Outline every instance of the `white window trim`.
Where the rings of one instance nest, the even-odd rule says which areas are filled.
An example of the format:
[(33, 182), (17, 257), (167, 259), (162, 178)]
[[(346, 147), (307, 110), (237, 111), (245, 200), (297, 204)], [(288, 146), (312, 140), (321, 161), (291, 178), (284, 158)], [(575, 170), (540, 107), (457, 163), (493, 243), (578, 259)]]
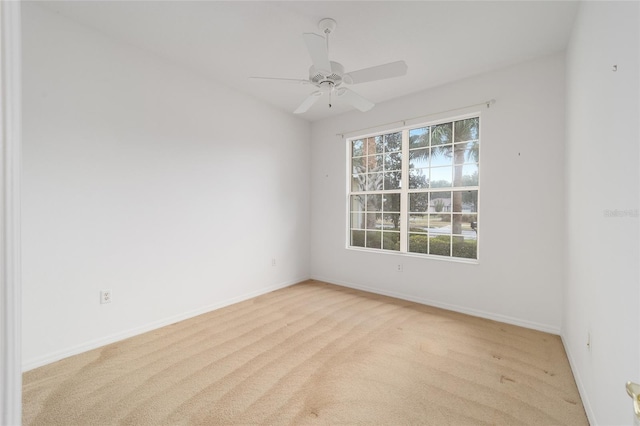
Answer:
[(20, 233), (20, 184), (21, 162), (21, 27), (20, 2), (2, 1), (0, 5), (0, 101), (0, 147), (0, 171), (0, 263), (0, 424), (20, 425), (22, 417), (21, 409), (22, 389), (21, 344), (21, 326)]

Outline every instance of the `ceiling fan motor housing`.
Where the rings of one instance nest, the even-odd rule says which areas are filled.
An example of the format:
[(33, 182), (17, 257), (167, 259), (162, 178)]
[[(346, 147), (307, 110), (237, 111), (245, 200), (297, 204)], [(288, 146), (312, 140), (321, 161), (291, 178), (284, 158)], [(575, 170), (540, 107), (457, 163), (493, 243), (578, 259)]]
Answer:
[(342, 76), (344, 73), (344, 67), (340, 64), (336, 62), (331, 61), (331, 73), (326, 73), (317, 69), (312, 64), (309, 70), (309, 81), (317, 86), (324, 82), (331, 82), (334, 86), (338, 86), (342, 81)]
[(309, 70), (309, 80), (316, 86), (320, 87), (322, 83), (330, 82), (334, 86), (340, 85), (343, 81), (344, 67), (340, 64), (334, 61), (330, 61), (331, 69), (331, 73), (326, 73), (322, 71), (315, 68), (315, 66), (311, 66)]

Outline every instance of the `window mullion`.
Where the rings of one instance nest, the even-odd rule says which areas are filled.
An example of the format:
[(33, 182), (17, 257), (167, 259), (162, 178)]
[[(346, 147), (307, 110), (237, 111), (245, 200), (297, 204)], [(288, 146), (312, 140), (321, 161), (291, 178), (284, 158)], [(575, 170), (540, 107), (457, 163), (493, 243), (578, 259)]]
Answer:
[(402, 130), (402, 169), (401, 173), (402, 177), (401, 182), (400, 209), (401, 213), (400, 218), (400, 226), (401, 230), (400, 237), (400, 251), (404, 253), (408, 252), (408, 224), (409, 226), (408, 201), (409, 173), (409, 129)]

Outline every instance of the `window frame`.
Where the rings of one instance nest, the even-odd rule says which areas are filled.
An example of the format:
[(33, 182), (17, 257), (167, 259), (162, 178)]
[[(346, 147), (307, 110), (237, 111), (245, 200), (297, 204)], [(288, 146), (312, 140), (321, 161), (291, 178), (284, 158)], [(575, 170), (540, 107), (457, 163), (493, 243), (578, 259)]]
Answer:
[[(363, 251), (371, 253), (391, 254), (398, 255), (475, 264), (479, 263), (480, 257), (480, 220), (481, 188), (480, 157), (482, 135), (481, 114), (479, 111), (453, 117), (447, 117), (431, 121), (408, 124), (402, 126), (345, 138), (345, 143), (347, 159), (346, 164), (346, 235), (345, 242), (347, 250)], [(431, 200), (431, 193), (448, 192), (453, 203), (454, 192), (477, 191), (475, 201), (475, 212), (470, 212), (476, 216), (475, 238), (476, 242), (476, 258), (454, 257), (454, 238), (462, 234), (453, 234), (452, 229), (449, 235), (449, 255), (441, 255), (430, 253), (410, 252), (409, 247), (410, 235), (417, 232), (411, 232), (409, 219), (412, 213), (409, 204), (410, 194), (423, 193)], [(396, 133), (401, 133), (401, 180), (400, 189), (387, 190), (383, 189), (368, 191), (352, 191), (352, 181), (354, 177), (353, 166), (353, 141), (386, 136)], [(409, 135), (412, 130), (428, 127), (430, 128), (451, 122), (451, 128), (452, 170), (451, 186), (443, 187), (411, 188), (409, 175), (410, 165), (410, 151), (421, 148), (411, 148)], [(352, 233), (354, 229), (364, 231), (366, 236), (367, 228), (352, 228), (352, 215), (354, 211), (352, 205), (352, 196), (380, 195), (378, 194), (399, 194), (400, 200), (400, 218), (399, 229), (400, 239), (399, 250), (384, 248), (384, 242), (385, 234), (390, 231), (384, 231), (384, 215), (380, 231), (380, 247), (360, 246), (352, 245)], [(473, 138), (468, 141), (455, 141), (455, 122), (474, 118), (478, 118), (477, 143), (477, 158), (475, 162), (464, 161), (458, 164), (453, 153), (457, 143), (477, 141)], [(456, 165), (473, 165), (477, 168), (477, 180), (476, 185), (466, 186), (455, 186), (454, 174)], [(427, 161), (429, 165), (424, 169), (429, 172), (434, 168), (431, 164), (431, 154)], [(460, 212), (451, 212), (450, 220), (453, 226), (453, 214), (464, 215), (464, 210)], [(366, 158), (368, 153), (363, 154), (354, 158)], [(366, 214), (368, 210), (358, 211)]]

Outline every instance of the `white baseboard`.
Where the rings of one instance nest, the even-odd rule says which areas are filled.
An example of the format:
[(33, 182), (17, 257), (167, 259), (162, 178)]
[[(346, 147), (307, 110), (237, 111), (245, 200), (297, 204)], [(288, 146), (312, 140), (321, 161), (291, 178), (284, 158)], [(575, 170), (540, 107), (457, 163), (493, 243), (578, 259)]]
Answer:
[[(138, 327), (96, 339), (59, 351), (35, 358), (23, 361), (21, 371), (25, 372), (71, 356), (75, 355), (113, 343), (181, 321), (268, 293), (272, 291), (290, 286), (309, 279), (309, 276), (287, 281), (229, 299), (191, 311), (176, 315)], [(311, 279), (387, 296), (484, 318), (497, 321), (559, 335), (561, 331), (556, 327), (506, 316), (422, 298), (402, 293), (382, 290), (366, 286), (319, 276), (312, 276)]]
[(575, 381), (588, 419), (590, 425), (597, 425), (594, 412), (589, 399), (588, 394), (586, 390), (582, 379), (576, 367), (574, 359), (568, 345), (566, 343), (564, 335), (561, 333), (560, 335), (572, 372)]
[(59, 351), (31, 359), (22, 361), (22, 371), (25, 372), (60, 360), (75, 355), (135, 336), (181, 321), (191, 318), (237, 303), (283, 288), (296, 284), (309, 279), (309, 277), (303, 277), (272, 285), (268, 287), (228, 299), (187, 312), (176, 315), (138, 327), (96, 339)]
[(521, 319), (517, 318), (456, 305), (423, 298), (398, 292), (388, 291), (353, 283), (317, 276), (310, 277), (316, 280), (373, 293), (387, 296), (453, 311), (478, 317), (505, 323), (557, 335), (560, 335), (560, 328), (554, 326)]

